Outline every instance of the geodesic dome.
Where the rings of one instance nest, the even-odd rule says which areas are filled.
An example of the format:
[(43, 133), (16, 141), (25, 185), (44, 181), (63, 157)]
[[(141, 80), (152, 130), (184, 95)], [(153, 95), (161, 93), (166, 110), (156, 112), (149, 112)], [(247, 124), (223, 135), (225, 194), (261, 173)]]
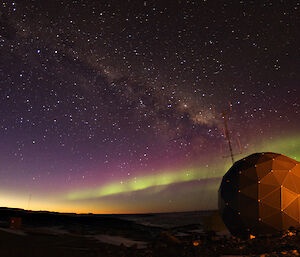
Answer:
[(291, 227), (300, 227), (300, 163), (284, 155), (273, 153), (256, 153), (236, 162), (223, 177), (219, 190), (219, 196), (218, 200), (219, 210), (225, 224), (231, 233), (236, 236), (240, 236), (250, 234), (261, 234), (272, 233), (285, 230)]

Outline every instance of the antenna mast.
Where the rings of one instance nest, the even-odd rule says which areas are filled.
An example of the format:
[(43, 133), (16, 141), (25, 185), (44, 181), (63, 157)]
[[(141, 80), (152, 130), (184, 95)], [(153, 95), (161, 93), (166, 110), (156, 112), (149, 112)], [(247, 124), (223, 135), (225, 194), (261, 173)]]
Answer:
[(228, 128), (227, 115), (225, 111), (224, 112), (223, 110), (222, 117), (224, 120), (225, 132), (225, 136), (227, 140), (230, 152), (231, 159), (233, 164), (234, 164), (234, 156), (233, 152), (232, 147), (230, 136), (229, 130)]

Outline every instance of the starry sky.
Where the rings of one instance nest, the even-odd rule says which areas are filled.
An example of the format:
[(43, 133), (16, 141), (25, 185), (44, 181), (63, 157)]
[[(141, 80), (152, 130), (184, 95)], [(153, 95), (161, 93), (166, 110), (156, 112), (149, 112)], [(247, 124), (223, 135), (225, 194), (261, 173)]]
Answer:
[(290, 0), (272, 1), (178, 0), (168, 1), (128, 0), (122, 1), (72, 0), (21, 0), (11, 1), (3, 0), (0, 7), (0, 192), (1, 206), (16, 207), (34, 210), (86, 213), (131, 213), (205, 210), (217, 208), (217, 192), (221, 179), (232, 163), (225, 135), (222, 111), (226, 112), (235, 161), (254, 152), (267, 151), (282, 153), (300, 161), (300, 1)]

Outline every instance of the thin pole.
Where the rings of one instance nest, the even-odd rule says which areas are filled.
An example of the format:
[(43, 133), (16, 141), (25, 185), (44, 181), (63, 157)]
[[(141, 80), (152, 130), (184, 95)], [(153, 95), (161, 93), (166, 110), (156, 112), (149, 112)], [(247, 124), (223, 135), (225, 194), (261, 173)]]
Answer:
[(225, 128), (225, 135), (228, 142), (228, 144), (230, 152), (232, 162), (234, 165), (234, 157), (231, 143), (229, 129), (228, 130), (228, 125), (227, 120), (226, 113), (224, 110), (222, 116), (223, 114), (223, 116)]

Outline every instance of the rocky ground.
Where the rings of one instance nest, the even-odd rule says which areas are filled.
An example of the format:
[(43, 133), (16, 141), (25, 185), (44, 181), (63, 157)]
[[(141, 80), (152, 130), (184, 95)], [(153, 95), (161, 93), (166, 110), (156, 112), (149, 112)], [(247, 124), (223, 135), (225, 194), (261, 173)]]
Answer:
[(120, 256), (125, 257), (161, 257), (176, 256), (180, 257), (217, 256), (259, 256), (263, 257), (270, 256), (300, 256), (300, 231), (295, 230), (287, 231), (281, 234), (270, 236), (259, 237), (243, 240), (229, 236), (220, 236), (212, 232), (195, 233), (188, 236), (174, 236), (171, 231), (163, 231), (158, 234), (156, 238), (147, 242), (147, 244), (139, 248), (139, 244), (125, 245), (121, 241), (117, 244), (104, 243), (96, 239), (96, 237), (73, 233), (55, 233), (51, 230), (50, 232), (44, 229), (32, 229), (14, 230), (3, 228), (0, 231), (0, 255), (10, 257), (18, 256), (19, 257), (45, 257), (52, 256), (75, 257), (79, 256), (110, 257)]
[[(154, 215), (131, 215), (130, 217), (112, 216), (45, 213), (37, 213), (17, 210), (5, 209), (0, 212), (0, 256), (7, 257), (77, 257), (81, 256), (88, 257), (168, 257), (233, 256), (300, 256), (300, 230), (293, 229), (274, 235), (247, 238), (243, 240), (232, 236), (227, 231), (218, 232), (208, 231), (205, 227), (205, 217), (209, 217), (209, 214), (185, 213)], [(16, 216), (22, 219), (22, 225), (17, 228), (12, 227), (11, 218)], [(200, 220), (202, 216), (202, 222), (194, 223)]]

